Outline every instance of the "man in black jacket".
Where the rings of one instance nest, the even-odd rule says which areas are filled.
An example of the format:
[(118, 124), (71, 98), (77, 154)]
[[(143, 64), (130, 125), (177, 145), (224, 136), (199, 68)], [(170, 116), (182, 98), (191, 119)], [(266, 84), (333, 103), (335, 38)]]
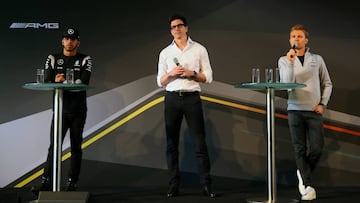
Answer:
[[(89, 84), (92, 68), (92, 60), (90, 56), (83, 54), (77, 52), (80, 45), (80, 36), (78, 30), (73, 28), (69, 28), (62, 34), (62, 43), (63, 49), (61, 53), (54, 54), (50, 54), (47, 58), (45, 65), (45, 82), (60, 83), (68, 82), (65, 77), (67, 68), (73, 71), (73, 77), (72, 82), (78, 84)], [(70, 130), (71, 155), (70, 166), (68, 177), (67, 190), (72, 192), (76, 190), (80, 172), (82, 156), (82, 151), (81, 146), (83, 138), (82, 136), (87, 114), (86, 91), (64, 90), (63, 95), (62, 131), (62, 136), (63, 140), (68, 129)], [(52, 122), (51, 129), (51, 137), (47, 160), (45, 164), (44, 173), (41, 178), (41, 191), (50, 191), (52, 183), (53, 144), (53, 134), (54, 122)]]

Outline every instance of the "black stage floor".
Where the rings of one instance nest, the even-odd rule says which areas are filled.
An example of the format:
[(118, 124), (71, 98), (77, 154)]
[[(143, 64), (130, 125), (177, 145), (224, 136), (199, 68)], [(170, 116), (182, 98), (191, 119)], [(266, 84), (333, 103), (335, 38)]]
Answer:
[[(231, 203), (234, 202), (247, 202), (247, 200), (264, 200), (267, 196), (267, 187), (265, 182), (261, 182), (214, 176), (213, 179), (213, 189), (218, 194), (217, 198), (211, 199), (202, 195), (197, 174), (182, 172), (182, 183), (180, 189), (180, 196), (168, 199), (166, 196), (167, 188), (167, 175), (166, 170), (131, 166), (84, 160), (79, 187), (79, 191), (84, 191), (89, 192), (90, 196), (87, 203), (134, 202), (140, 203), (145, 202), (169, 202), (173, 203), (182, 202), (192, 203), (213, 202)], [(325, 203), (340, 203), (347, 202), (355, 203), (359, 202), (360, 196), (360, 187), (317, 187), (317, 200), (310, 202)], [(25, 187), (21, 188), (0, 188), (0, 203), (16, 203), (29, 202), (38, 198), (34, 195), (30, 191), (31, 187), (40, 183), (38, 178)], [(278, 185), (277, 190), (277, 202), (289, 202), (299, 198), (296, 186), (288, 186)], [(63, 166), (63, 171), (66, 171), (66, 162)], [(65, 178), (61, 181), (65, 183)]]

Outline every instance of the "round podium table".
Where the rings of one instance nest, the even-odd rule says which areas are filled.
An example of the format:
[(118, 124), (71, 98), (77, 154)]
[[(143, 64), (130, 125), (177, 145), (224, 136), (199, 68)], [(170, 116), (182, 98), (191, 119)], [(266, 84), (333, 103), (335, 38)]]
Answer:
[(274, 94), (275, 90), (286, 90), (291, 89), (302, 88), (306, 86), (305, 84), (295, 83), (290, 83), (274, 82), (272, 83), (242, 83), (235, 85), (235, 88), (249, 89), (256, 90), (262, 90), (266, 91), (266, 95), (267, 127), (267, 169), (268, 191), (268, 196), (267, 200), (255, 200), (249, 199), (248, 202), (251, 203), (261, 203), (259, 202), (273, 203), (277, 202), (276, 191), (275, 166), (275, 125), (274, 121), (275, 116), (274, 111)]
[(54, 135), (53, 144), (53, 175), (53, 182), (52, 188), (53, 192), (60, 192), (61, 165), (62, 143), (62, 119), (63, 97), (63, 90), (83, 91), (89, 88), (89, 86), (84, 84), (75, 84), (53, 83), (28, 83), (22, 86), (22, 87), (26, 89), (35, 90), (50, 91), (54, 91), (54, 120), (53, 137)]

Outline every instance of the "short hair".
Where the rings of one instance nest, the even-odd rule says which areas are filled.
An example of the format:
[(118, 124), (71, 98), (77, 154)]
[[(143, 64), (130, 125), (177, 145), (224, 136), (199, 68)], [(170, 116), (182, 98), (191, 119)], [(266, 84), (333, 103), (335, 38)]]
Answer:
[(306, 38), (310, 37), (309, 36), (309, 33), (307, 29), (304, 25), (300, 24), (296, 24), (292, 26), (290, 30), (290, 32), (294, 31), (295, 30), (300, 30), (304, 32)]
[(182, 22), (183, 20), (184, 25), (187, 26), (188, 24), (186, 19), (183, 15), (177, 14), (173, 14), (175, 15), (170, 16), (169, 21), (169, 25), (171, 25), (171, 22), (175, 20), (180, 19)]

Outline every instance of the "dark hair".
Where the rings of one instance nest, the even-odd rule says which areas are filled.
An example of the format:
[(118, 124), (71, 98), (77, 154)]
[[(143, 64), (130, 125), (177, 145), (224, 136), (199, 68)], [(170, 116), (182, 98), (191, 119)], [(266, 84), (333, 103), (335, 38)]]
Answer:
[(178, 14), (176, 14), (172, 15), (169, 19), (169, 25), (171, 25), (171, 22), (175, 20), (180, 19), (182, 22), (183, 20), (184, 25), (187, 26), (188, 25), (187, 22), (186, 18), (182, 15)]
[(309, 33), (307, 29), (304, 25), (300, 24), (296, 24), (292, 26), (290, 30), (291, 33), (293, 30), (300, 30), (304, 32), (306, 38), (307, 38), (309, 37)]

